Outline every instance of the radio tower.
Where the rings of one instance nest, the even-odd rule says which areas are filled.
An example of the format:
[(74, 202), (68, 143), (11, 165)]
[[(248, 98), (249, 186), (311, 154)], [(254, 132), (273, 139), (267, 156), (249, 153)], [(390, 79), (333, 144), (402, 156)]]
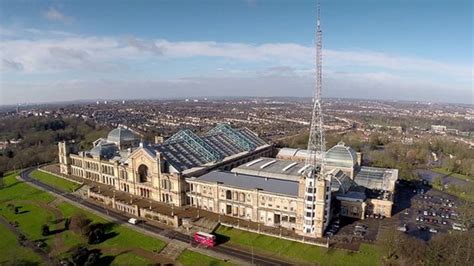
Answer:
[(329, 214), (330, 194), (327, 198), (326, 195), (330, 193), (329, 185), (331, 180), (325, 180), (323, 173), (325, 149), (325, 143), (323, 127), (323, 118), (321, 102), (322, 78), (322, 38), (320, 9), (320, 5), (318, 1), (317, 14), (316, 47), (316, 85), (313, 97), (313, 108), (309, 139), (307, 147), (309, 154), (306, 160), (307, 170), (305, 174), (306, 179), (305, 184), (306, 189), (305, 194), (305, 206), (304, 233), (314, 234), (317, 237), (321, 237), (328, 222), (329, 218)]

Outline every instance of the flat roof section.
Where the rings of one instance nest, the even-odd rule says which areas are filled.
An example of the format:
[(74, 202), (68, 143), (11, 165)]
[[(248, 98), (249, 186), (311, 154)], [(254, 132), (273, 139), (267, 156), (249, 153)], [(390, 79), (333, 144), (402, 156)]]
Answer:
[(302, 174), (303, 173), (299, 171), (305, 167), (305, 162), (296, 162), (289, 160), (278, 159), (272, 158), (263, 157), (232, 169), (231, 172), (250, 175), (281, 179), (294, 181), (298, 181)]
[(268, 192), (296, 197), (298, 196), (298, 182), (287, 180), (278, 179), (261, 177), (261, 176), (248, 175), (222, 171), (213, 171), (208, 173), (197, 178), (191, 178), (186, 181), (197, 182), (203, 181), (204, 182), (221, 183), (228, 186), (238, 188), (250, 190), (259, 189), (263, 190)]

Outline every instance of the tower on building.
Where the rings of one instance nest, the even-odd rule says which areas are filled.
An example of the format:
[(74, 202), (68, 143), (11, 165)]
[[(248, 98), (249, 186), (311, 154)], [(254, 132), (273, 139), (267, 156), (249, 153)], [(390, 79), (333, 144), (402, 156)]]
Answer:
[(330, 182), (324, 174), (324, 168), (325, 162), (324, 158), (325, 152), (325, 142), (323, 126), (323, 116), (321, 102), (322, 80), (322, 35), (321, 24), (320, 5), (318, 2), (317, 13), (316, 36), (316, 85), (314, 90), (313, 101), (312, 119), (310, 126), (310, 133), (308, 142), (308, 146), (309, 155), (306, 160), (307, 169), (304, 174), (305, 176), (305, 202), (303, 226), (303, 230), (306, 234), (317, 237), (322, 237), (325, 229), (329, 221), (330, 205)]

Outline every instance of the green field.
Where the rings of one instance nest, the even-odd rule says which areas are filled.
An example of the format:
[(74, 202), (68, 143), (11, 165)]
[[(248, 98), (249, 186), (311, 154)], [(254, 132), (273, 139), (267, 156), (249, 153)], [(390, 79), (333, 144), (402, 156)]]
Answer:
[[(113, 232), (118, 235), (102, 243), (97, 245), (97, 247), (119, 247), (124, 248), (139, 247), (145, 250), (152, 251), (158, 251), (164, 248), (166, 244), (162, 241), (158, 239), (154, 238), (150, 236), (143, 235), (133, 230), (126, 227), (117, 225), (113, 227)], [(64, 215), (69, 217), (76, 213), (82, 213), (90, 219), (95, 223), (107, 223), (108, 221), (101, 217), (96, 215), (89, 212), (86, 212), (79, 208), (67, 203), (63, 202), (58, 205), (58, 208), (62, 211)]]
[(36, 170), (32, 172), (31, 176), (36, 179), (44, 183), (64, 191), (68, 192), (72, 192), (81, 186), (79, 184), (75, 183), (48, 173), (43, 172), (38, 170)]
[(333, 249), (329, 249), (301, 243), (248, 232), (228, 227), (221, 226), (214, 232), (218, 235), (229, 238), (228, 243), (248, 250), (252, 248), (256, 251), (272, 256), (281, 257), (297, 263), (307, 263), (321, 265), (381, 265), (381, 252), (379, 248), (373, 245), (363, 244), (361, 246), (359, 252), (352, 252)]
[(459, 198), (467, 201), (474, 202), (474, 177), (459, 174), (450, 172), (443, 168), (433, 168), (432, 171), (443, 175), (447, 175), (461, 180), (468, 181), (465, 186), (460, 187), (458, 186), (448, 186), (446, 189), (436, 182), (433, 182), (432, 185), (435, 189), (441, 190), (447, 193), (455, 196)]
[[(55, 197), (16, 179), (14, 174), (4, 177), (4, 187), (0, 189), (0, 215), (10, 222), (18, 222), (18, 229), (30, 240), (44, 239), (48, 246), (46, 250), (52, 252), (57, 252), (57, 256), (61, 257), (72, 247), (79, 244), (85, 245), (92, 249), (104, 249), (104, 256), (112, 256), (112, 264), (128, 264), (133, 261), (140, 262), (144, 264), (150, 263), (147, 259), (135, 254), (132, 249), (139, 248), (145, 252), (160, 251), (166, 244), (161, 240), (141, 234), (129, 228), (112, 223), (110, 232), (115, 235), (99, 244), (89, 245), (84, 237), (69, 230), (64, 231), (45, 237), (41, 235), (41, 228), (43, 224), (49, 225), (52, 230), (64, 228), (64, 222), (55, 222), (56, 216), (60, 214), (62, 218), (67, 218), (76, 213), (81, 213), (85, 215), (95, 223), (109, 223), (109, 221), (66, 202), (53, 202)], [(1, 225), (0, 234), (9, 241), (0, 241), (0, 265), (13, 263), (18, 257), (11, 254), (25, 254), (21, 259), (37, 262), (42, 259), (31, 251), (18, 245), (14, 234)], [(16, 215), (13, 210), (7, 207), (10, 204), (20, 209)]]
[(191, 251), (186, 249), (186, 250), (182, 252), (178, 258), (178, 262), (185, 266), (215, 266), (234, 265), (232, 264), (212, 257), (199, 253)]
[(0, 245), (0, 265), (6, 265), (8, 261), (8, 263), (20, 265), (31, 264), (42, 264), (42, 258), (33, 251), (27, 248), (19, 246), (16, 235), (11, 232), (7, 227), (0, 223), (0, 234), (1, 238)]
[(474, 182), (474, 177), (469, 176), (456, 173), (453, 173), (444, 168), (433, 168), (432, 171), (438, 173), (445, 175), (451, 176), (459, 179), (466, 180), (473, 182)]

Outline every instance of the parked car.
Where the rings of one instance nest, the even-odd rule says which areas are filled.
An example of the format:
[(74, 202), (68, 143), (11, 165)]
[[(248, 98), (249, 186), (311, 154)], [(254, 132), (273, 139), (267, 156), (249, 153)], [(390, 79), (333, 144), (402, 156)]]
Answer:
[(402, 232), (406, 232), (407, 231), (407, 227), (408, 226), (405, 225), (397, 227), (397, 230)]
[(133, 224), (135, 225), (139, 223), (139, 220), (135, 218), (130, 218), (128, 221), (128, 223)]

